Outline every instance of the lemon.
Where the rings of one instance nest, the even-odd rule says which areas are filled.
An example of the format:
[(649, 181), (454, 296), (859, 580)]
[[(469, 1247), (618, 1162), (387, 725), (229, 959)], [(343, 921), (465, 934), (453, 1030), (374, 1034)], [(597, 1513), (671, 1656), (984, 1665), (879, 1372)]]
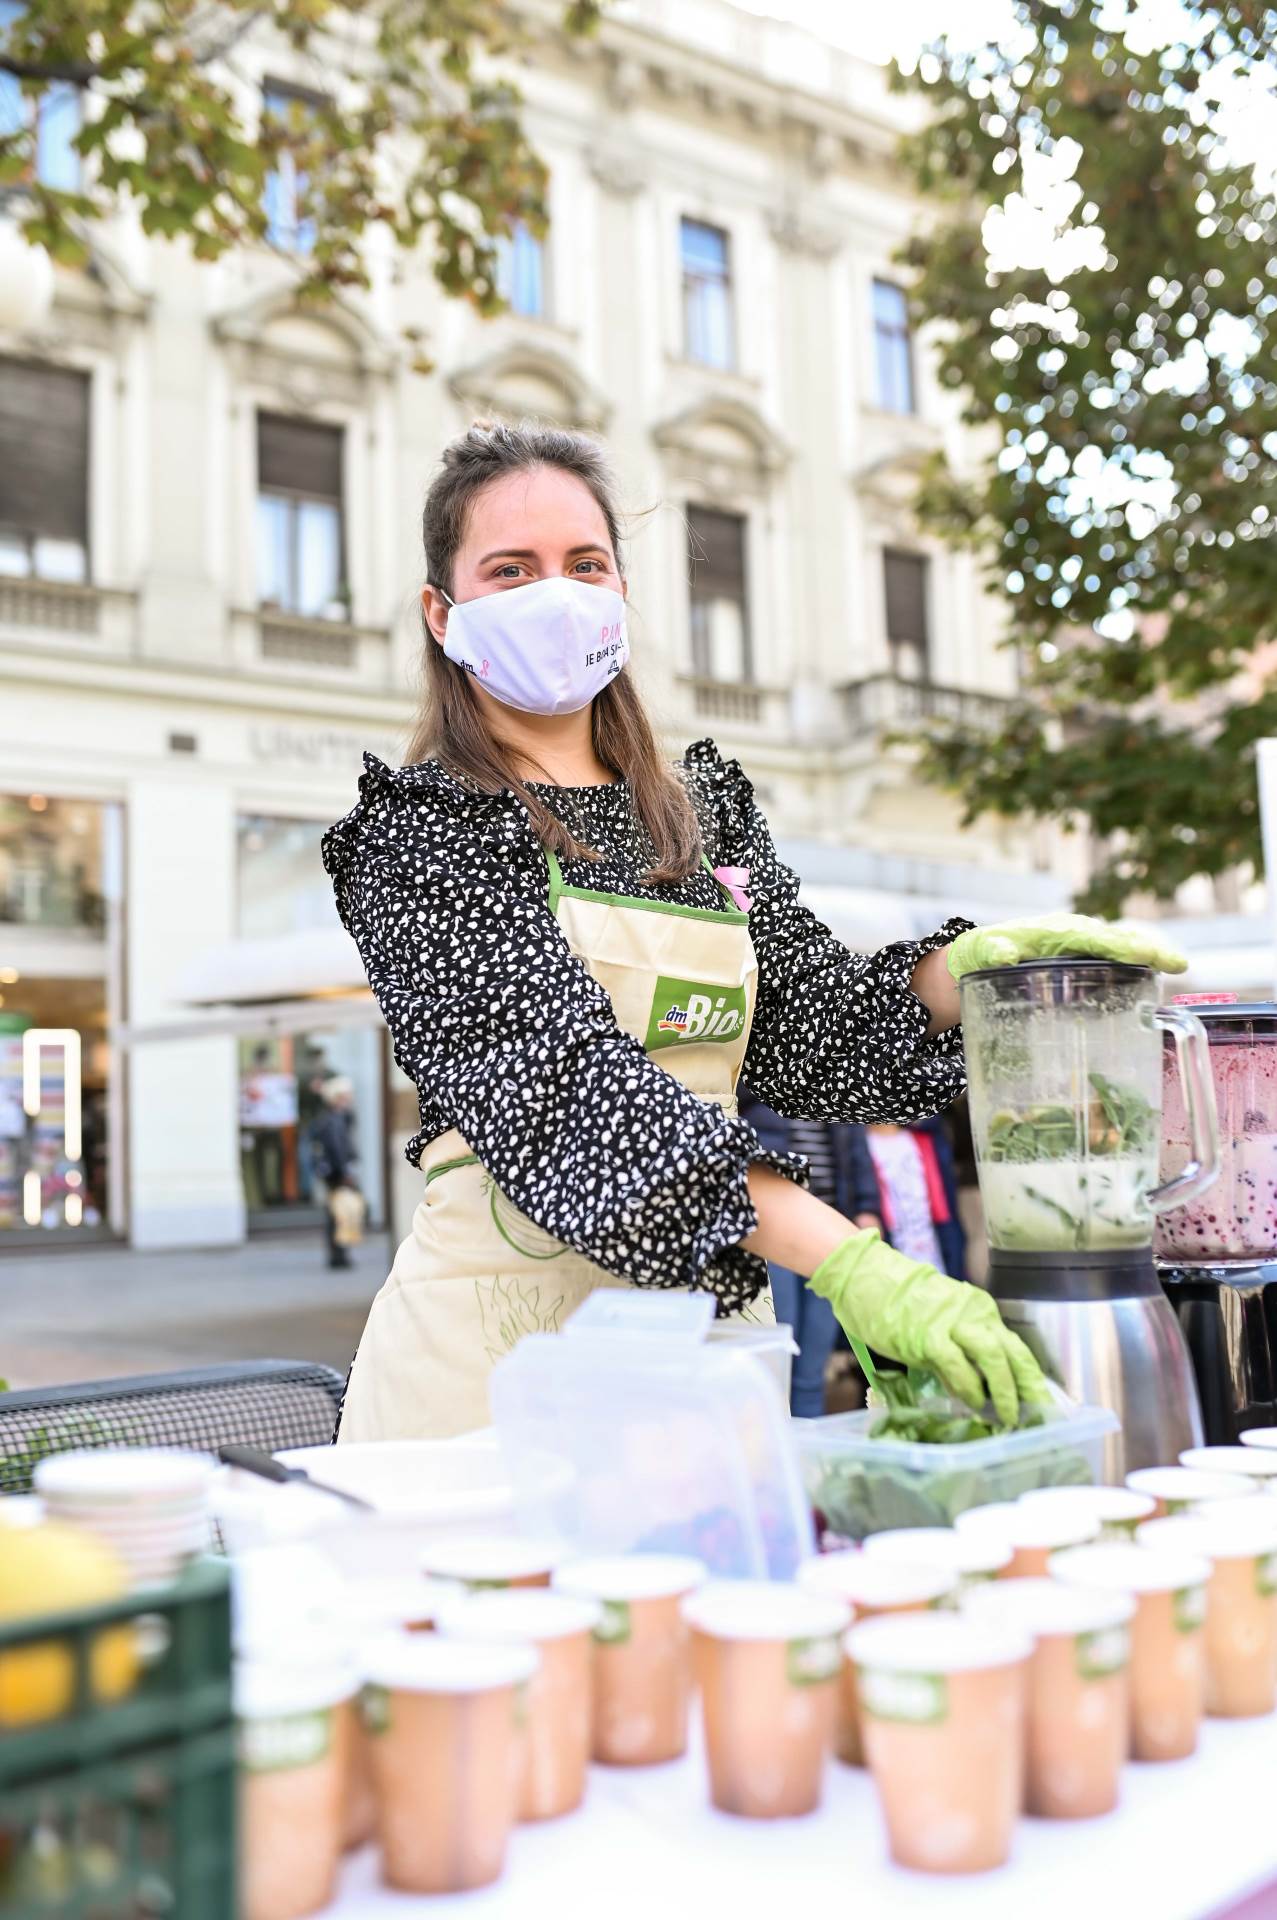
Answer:
[[(107, 1603), (124, 1595), (129, 1587), (125, 1568), (112, 1548), (86, 1531), (47, 1521), (38, 1525), (0, 1526), (0, 1624), (15, 1623), (48, 1614)], [(66, 1713), (74, 1697), (74, 1656), (71, 1643), (52, 1639), (0, 1654), (0, 1729), (27, 1726)], [(133, 1627), (126, 1624), (101, 1630), (90, 1647), (89, 1678), (92, 1695), (102, 1703), (117, 1700), (129, 1692), (137, 1679), (138, 1661)]]

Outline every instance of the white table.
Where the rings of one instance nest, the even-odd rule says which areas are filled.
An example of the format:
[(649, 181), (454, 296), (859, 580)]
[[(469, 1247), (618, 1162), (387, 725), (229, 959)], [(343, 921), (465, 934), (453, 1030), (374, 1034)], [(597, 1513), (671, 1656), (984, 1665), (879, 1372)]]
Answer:
[(702, 1758), (696, 1747), (685, 1762), (655, 1770), (593, 1769), (585, 1808), (564, 1820), (516, 1830), (504, 1879), (489, 1890), (442, 1898), (395, 1894), (380, 1887), (372, 1849), (348, 1863), (332, 1920), (676, 1920), (884, 1920), (896, 1913), (914, 1920), (1185, 1920), (1205, 1920), (1267, 1887), (1273, 1892), (1253, 1909), (1256, 1916), (1277, 1916), (1277, 1715), (1259, 1721), (1206, 1723), (1199, 1754), (1187, 1762), (1127, 1767), (1121, 1808), (1110, 1817), (1082, 1822), (1023, 1820), (1010, 1866), (992, 1874), (947, 1878), (905, 1872), (889, 1865), (874, 1791), (867, 1774), (831, 1762), (823, 1809), (805, 1820), (749, 1823), (708, 1809)]

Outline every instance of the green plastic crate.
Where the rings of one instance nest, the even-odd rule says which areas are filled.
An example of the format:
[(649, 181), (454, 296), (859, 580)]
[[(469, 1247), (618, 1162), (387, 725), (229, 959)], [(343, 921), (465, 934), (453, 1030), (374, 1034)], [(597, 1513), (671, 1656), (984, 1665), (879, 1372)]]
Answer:
[[(72, 1649), (75, 1665), (75, 1698), (67, 1714), (28, 1728), (0, 1730), (0, 1920), (198, 1920), (235, 1920), (235, 1747), (231, 1698), (229, 1578), (225, 1563), (208, 1560), (193, 1565), (175, 1585), (100, 1607), (0, 1629), (0, 1656), (33, 1643), (60, 1639)], [(117, 1704), (95, 1704), (88, 1690), (88, 1651), (100, 1628), (134, 1619), (147, 1658), (135, 1690)]]

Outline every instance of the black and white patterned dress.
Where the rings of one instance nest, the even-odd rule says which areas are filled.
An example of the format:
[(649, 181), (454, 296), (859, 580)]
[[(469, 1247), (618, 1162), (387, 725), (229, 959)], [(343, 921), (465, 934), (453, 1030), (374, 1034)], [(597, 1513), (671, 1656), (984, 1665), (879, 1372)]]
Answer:
[[(647, 1287), (698, 1285), (731, 1311), (754, 1299), (766, 1281), (765, 1267), (738, 1245), (757, 1225), (745, 1181), (750, 1164), (761, 1161), (802, 1179), (802, 1162), (768, 1154), (748, 1124), (700, 1101), (616, 1025), (608, 995), (572, 953), (548, 906), (546, 862), (525, 810), (512, 793), (481, 794), (432, 761), (395, 770), (366, 754), (358, 806), (326, 835), (322, 852), (343, 922), (355, 939), (403, 1069), (419, 1089), (421, 1127), (406, 1150), (414, 1165), (427, 1142), (456, 1127), (509, 1200), (534, 1222), (613, 1275)], [(682, 767), (712, 866), (746, 867), (760, 982), (744, 1077), (761, 1100), (789, 1116), (829, 1121), (909, 1120), (941, 1110), (962, 1090), (964, 1070), (958, 1029), (927, 1040), (928, 1012), (909, 987), (914, 967), (970, 923), (956, 920), (923, 941), (898, 943), (870, 956), (852, 954), (798, 901), (799, 879), (781, 862), (742, 768), (705, 741), (690, 748)], [(537, 789), (548, 805), (599, 858), (564, 866), (569, 885), (715, 910), (723, 905), (718, 883), (703, 868), (674, 886), (653, 888), (644, 881), (655, 855), (623, 781), (605, 787)], [(564, 1180), (561, 1169), (587, 1163), (593, 1174)]]

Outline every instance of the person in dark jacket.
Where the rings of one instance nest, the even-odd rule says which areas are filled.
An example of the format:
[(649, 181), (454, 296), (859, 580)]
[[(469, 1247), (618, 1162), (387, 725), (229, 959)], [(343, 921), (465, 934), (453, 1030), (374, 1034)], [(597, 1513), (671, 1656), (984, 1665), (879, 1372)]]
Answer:
[[(323, 1104), (311, 1127), (310, 1138), (313, 1169), (330, 1194), (337, 1188), (358, 1186), (355, 1174), (357, 1160), (354, 1137), (354, 1089), (350, 1080), (342, 1076), (334, 1076), (323, 1083), (320, 1090)], [(345, 1268), (352, 1264), (349, 1250), (337, 1243), (335, 1214), (331, 1206), (325, 1206), (325, 1228), (329, 1268)]]
[[(881, 1228), (878, 1185), (862, 1126), (786, 1120), (743, 1087), (739, 1089), (740, 1113), (755, 1129), (765, 1146), (779, 1153), (801, 1154), (808, 1160), (810, 1191), (852, 1219), (858, 1228)], [(794, 1417), (818, 1417), (824, 1412), (826, 1368), (841, 1331), (829, 1303), (809, 1290), (799, 1275), (769, 1263), (769, 1275), (777, 1321), (790, 1327), (799, 1350), (793, 1365), (790, 1406)]]

